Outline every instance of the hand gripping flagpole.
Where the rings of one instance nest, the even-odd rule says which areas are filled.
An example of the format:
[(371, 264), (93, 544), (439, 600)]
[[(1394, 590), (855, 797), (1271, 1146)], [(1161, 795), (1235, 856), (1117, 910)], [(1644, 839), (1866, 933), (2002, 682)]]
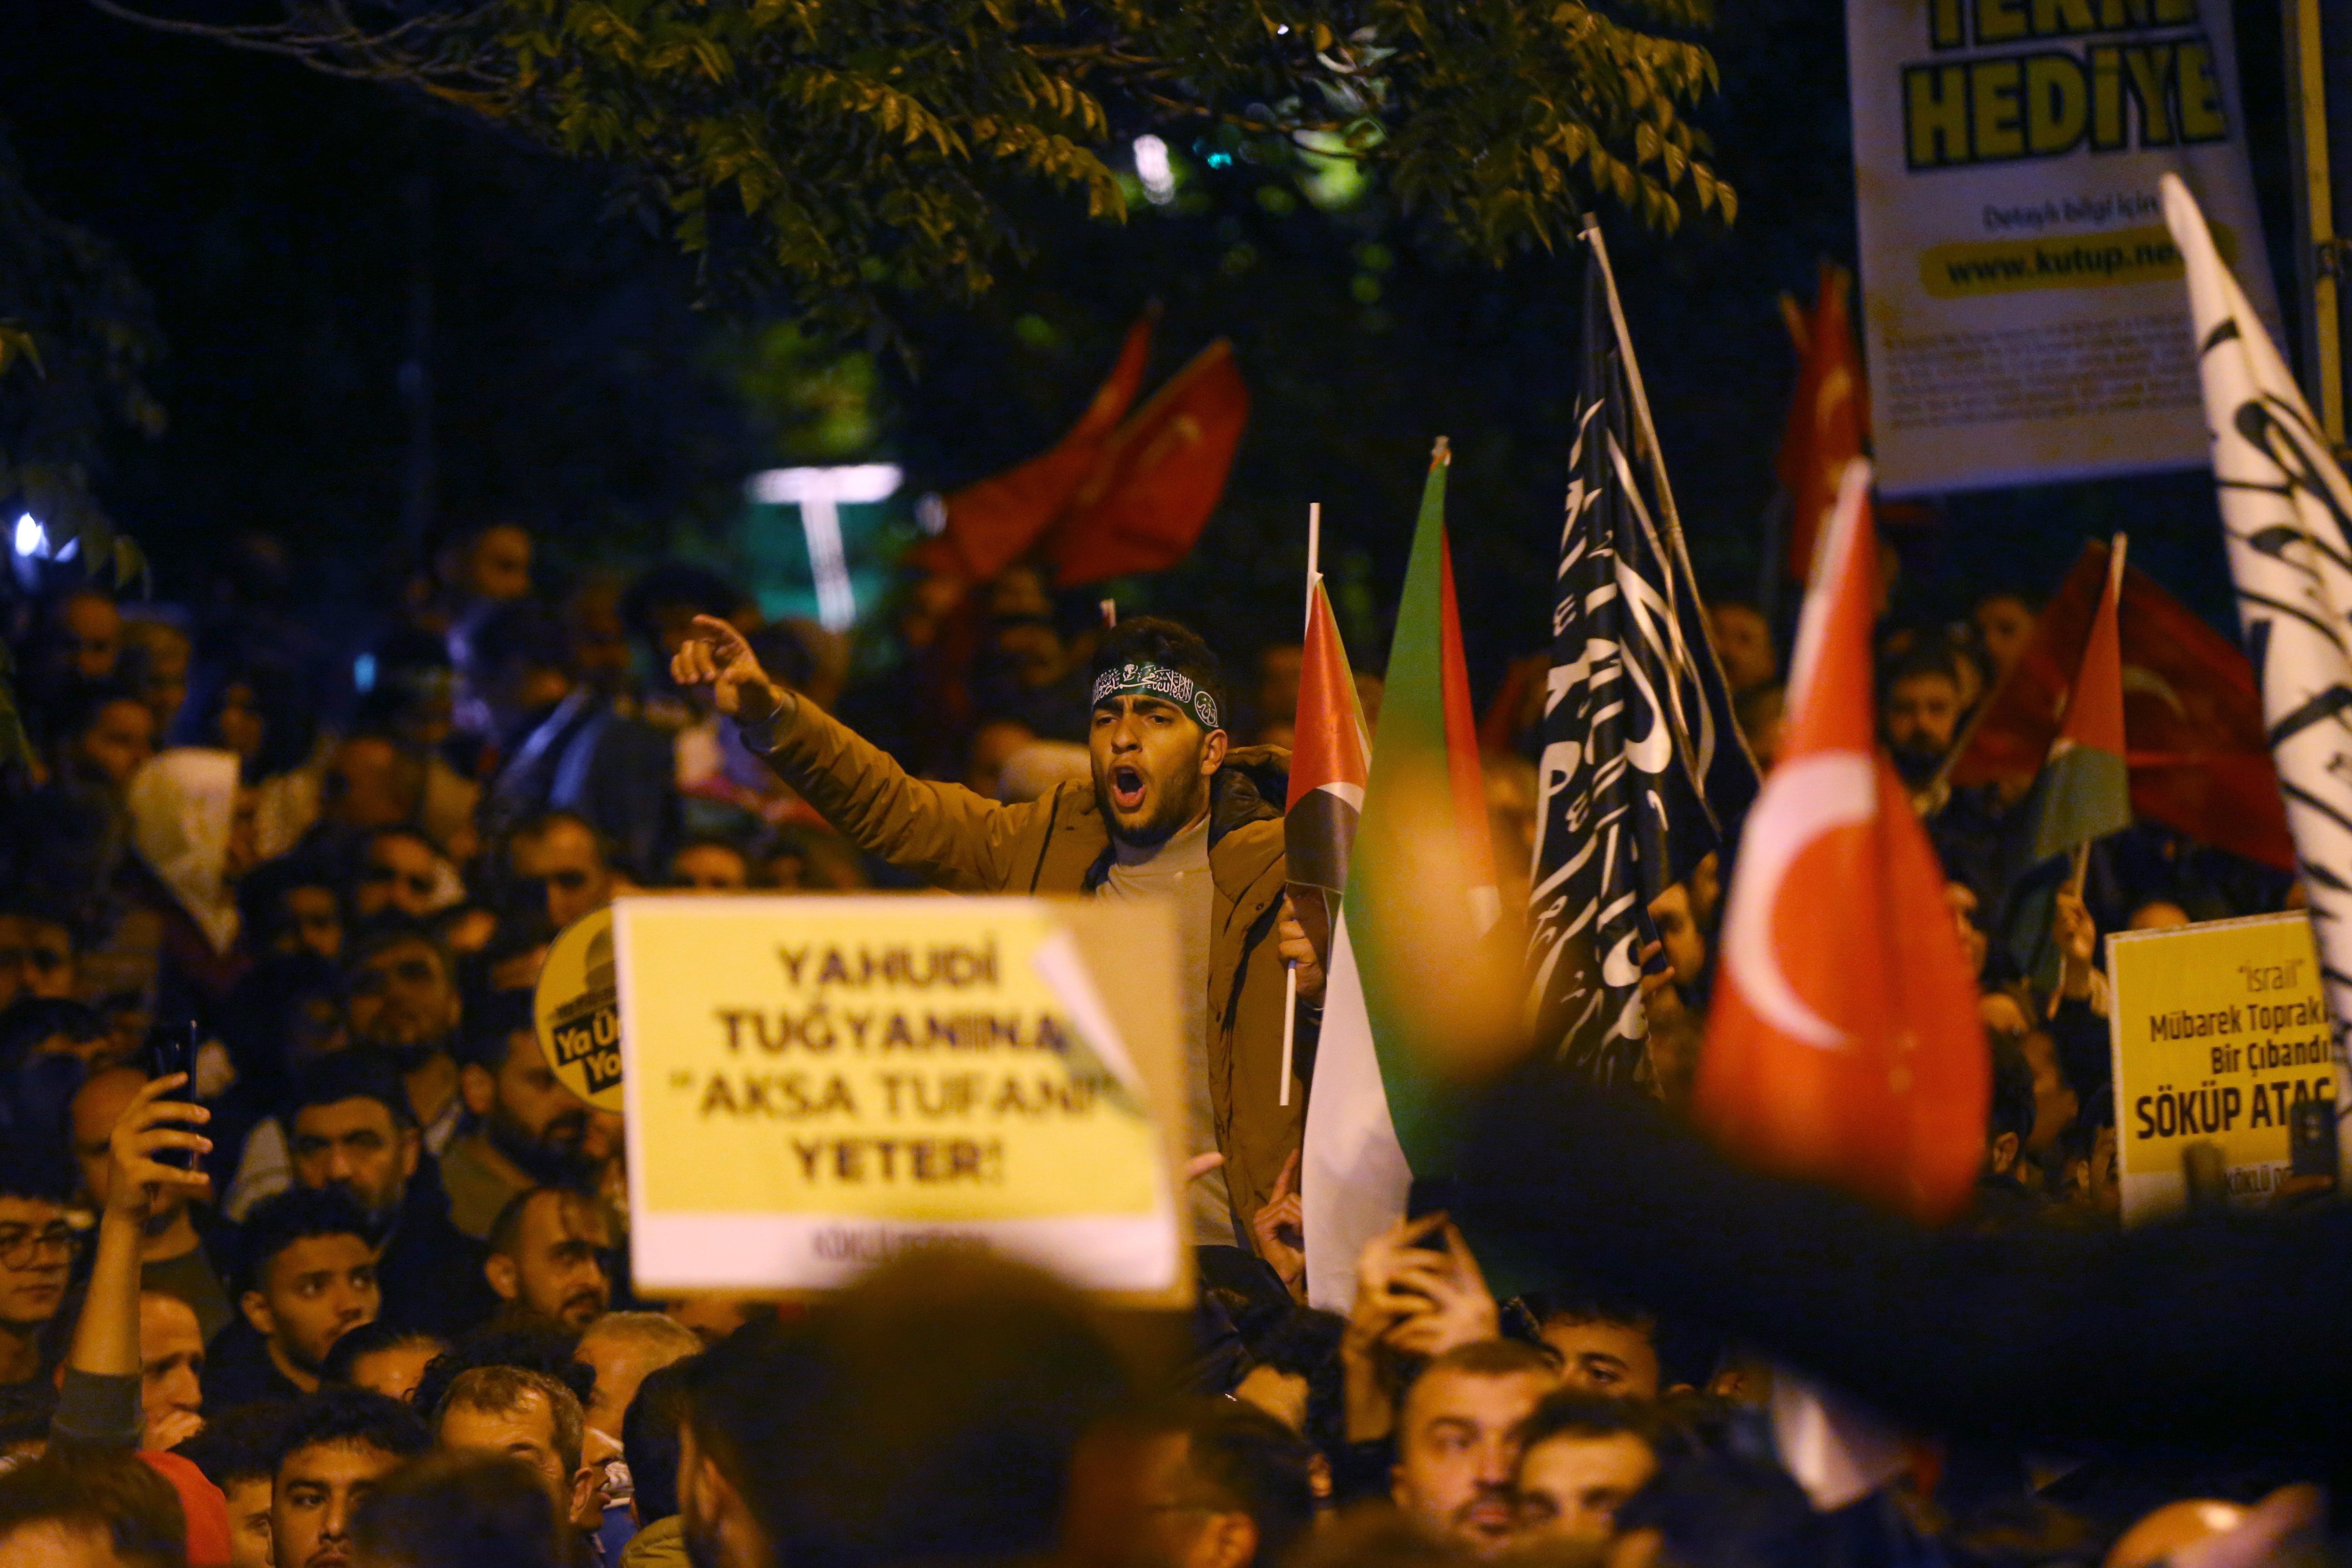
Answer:
[[(1298, 986), (1297, 962), (1286, 963), (1286, 993), (1277, 1105), (1286, 1109), (1291, 1098)], [(1307, 624), (1311, 630), (1314, 590), (1318, 578), (1320, 501), (1310, 503), (1307, 574)]]

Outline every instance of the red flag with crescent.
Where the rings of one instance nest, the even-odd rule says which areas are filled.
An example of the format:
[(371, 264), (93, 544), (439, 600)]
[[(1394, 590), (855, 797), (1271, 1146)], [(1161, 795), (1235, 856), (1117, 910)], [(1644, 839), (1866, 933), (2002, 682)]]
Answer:
[(1924, 1221), (1943, 1222), (1966, 1209), (1983, 1155), (1990, 1069), (1971, 974), (1944, 901), (1945, 877), (1904, 787), (1875, 742), (1871, 646), (1877, 560), (1868, 503), (1869, 465), (1847, 466), (1801, 616), (1780, 756), (1744, 827), (1725, 917), (1721, 965), (1694, 1099), (1696, 1119), (1727, 1151), (1764, 1169), (1834, 1184)]
[(1819, 532), (1825, 524), (1847, 464), (1862, 455), (1867, 439), (1868, 404), (1863, 367), (1851, 325), (1848, 300), (1853, 276), (1826, 260), (1821, 265), (1815, 310), (1808, 317), (1788, 294), (1781, 297), (1782, 313), (1801, 361), (1776, 463), (1776, 472), (1790, 499), (1787, 576), (1797, 583), (1810, 579)]

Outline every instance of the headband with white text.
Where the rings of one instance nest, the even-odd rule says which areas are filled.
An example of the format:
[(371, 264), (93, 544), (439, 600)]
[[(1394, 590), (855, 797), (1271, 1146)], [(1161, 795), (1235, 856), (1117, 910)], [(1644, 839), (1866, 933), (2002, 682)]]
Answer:
[(1221, 729), (1215, 699), (1192, 678), (1177, 670), (1155, 663), (1137, 662), (1108, 668), (1097, 678), (1092, 689), (1092, 704), (1097, 706), (1123, 696), (1148, 696), (1164, 700), (1186, 710), (1207, 731)]

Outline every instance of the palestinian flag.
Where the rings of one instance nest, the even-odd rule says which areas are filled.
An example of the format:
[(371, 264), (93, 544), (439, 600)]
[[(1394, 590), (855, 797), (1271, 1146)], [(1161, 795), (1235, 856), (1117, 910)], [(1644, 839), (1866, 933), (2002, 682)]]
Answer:
[(1319, 574), (1310, 590), (1285, 825), (1289, 890), (1294, 907), (1328, 973), (1333, 931), (1369, 775), (1370, 743), (1350, 666)]
[(2133, 818), (2126, 754), (2118, 612), (2124, 559), (2123, 539), (2118, 535), (2103, 593), (2063, 721), (2041, 780), (2033, 853), (2037, 862), (2129, 826)]
[[(1313, 1069), (1302, 1163), (1302, 1199), (1310, 1301), (1343, 1312), (1352, 1302), (1358, 1258), (1365, 1243), (1404, 1214), (1413, 1179), (1441, 1169), (1445, 1128), (1431, 1065), (1448, 1046), (1406, 1021), (1431, 1014), (1410, 1006), (1405, 987), (1423, 983), (1410, 950), (1415, 930), (1435, 921), (1483, 934), (1497, 919), (1499, 900), (1444, 517), (1448, 448), (1442, 437), (1433, 457), (1399, 609), (1381, 714), (1328, 964), (1324, 1020)], [(1417, 876), (1431, 838), (1441, 840), (1450, 878)], [(1310, 745), (1302, 715), (1299, 745)]]

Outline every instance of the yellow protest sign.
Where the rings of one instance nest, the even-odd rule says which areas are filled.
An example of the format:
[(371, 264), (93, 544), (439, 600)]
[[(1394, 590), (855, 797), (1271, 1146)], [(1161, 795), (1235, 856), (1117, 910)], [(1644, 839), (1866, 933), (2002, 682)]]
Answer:
[(2291, 1171), (2294, 1107), (2315, 1099), (2332, 1100), (2336, 1088), (2329, 1022), (2309, 920), (2299, 912), (2109, 936), (2107, 952), (2114, 1002), (2110, 1019), (2116, 1083), (2118, 1173), (2126, 1223), (2179, 1209), (2185, 1201), (2184, 1157), (2201, 1142), (2218, 1146), (2231, 1201), (2252, 1205), (2266, 1202)]
[(1173, 1301), (1190, 1286), (1174, 1185), (1181, 1097), (1172, 914), (1162, 907), (1004, 898), (626, 897), (614, 905), (635, 1277), (646, 1289), (786, 1290), (830, 1288), (908, 1246), (982, 1245), (1043, 1264), (1089, 1289)]
[(617, 1111), (623, 1110), (622, 1059), (618, 1033), (612, 910), (605, 909), (590, 912), (565, 929), (551, 946), (534, 993), (534, 1016), (539, 1041), (556, 1077), (572, 1092), (600, 1110)]

